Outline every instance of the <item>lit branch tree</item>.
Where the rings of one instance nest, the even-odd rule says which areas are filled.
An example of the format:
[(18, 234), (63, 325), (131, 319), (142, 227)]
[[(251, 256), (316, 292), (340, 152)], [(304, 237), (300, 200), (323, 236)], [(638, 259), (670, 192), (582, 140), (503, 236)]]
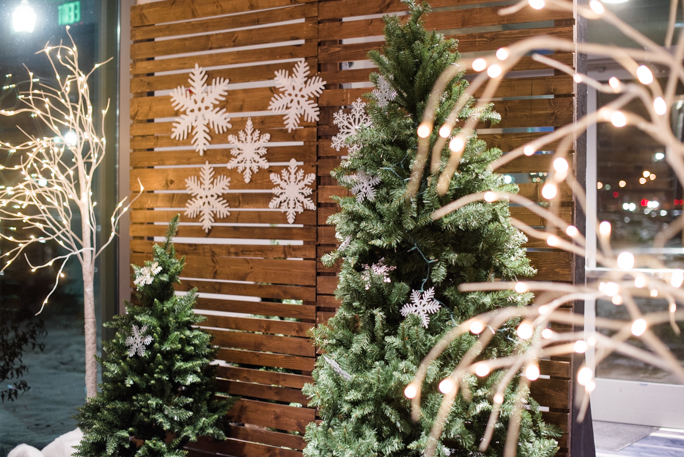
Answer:
[[(547, 230), (540, 231), (512, 217), (511, 224), (532, 238), (543, 240), (550, 246), (580, 256), (586, 256), (588, 241), (576, 227), (565, 222), (558, 214), (559, 185), (564, 182), (571, 186), (580, 205), (587, 211), (586, 194), (572, 174), (567, 158), (576, 139), (592, 124), (611, 123), (616, 129), (631, 125), (666, 148), (665, 158), (680, 185), (684, 183), (684, 144), (672, 130), (670, 116), (678, 86), (684, 82), (684, 32), (673, 47), (678, 2), (673, 0), (664, 47), (657, 44), (614, 15), (598, 0), (590, 0), (588, 8), (567, 0), (522, 0), (498, 12), (504, 16), (527, 8), (573, 11), (587, 19), (601, 21), (640, 45), (640, 49), (571, 41), (547, 36), (534, 37), (500, 49), (493, 55), (462, 61), (480, 73), (464, 91), (446, 118), (440, 116), (444, 103), (438, 96), (460, 69), (452, 68), (445, 70), (435, 84), (418, 130), (418, 151), (406, 197), (415, 197), (431, 156), (430, 174), (438, 181), (437, 192), (447, 196), (450, 181), (463, 172), (464, 147), (476, 128), (476, 120), (470, 119), (457, 129), (458, 114), (477, 90), (483, 89), (474, 109), (484, 109), (491, 101), (504, 76), (524, 57), (532, 53), (532, 59), (573, 77), (574, 81), (593, 87), (596, 91), (616, 95), (614, 100), (578, 120), (521, 146), (492, 162), (488, 167), (493, 170), (523, 155), (529, 156), (553, 143), (557, 144), (542, 195), (548, 203), (546, 207), (521, 196), (492, 188), (458, 198), (431, 214), (431, 219), (437, 221), (468, 210), (473, 204), (510, 202), (524, 207), (546, 219)], [(479, 447), (481, 453), (490, 448), (502, 410), (503, 393), (517, 380), (521, 389), (540, 378), (539, 361), (550, 357), (595, 350), (594, 360), (586, 362), (577, 372), (576, 385), (580, 421), (587, 409), (590, 395), (595, 388), (596, 365), (613, 353), (618, 353), (670, 372), (684, 383), (684, 368), (654, 330), (656, 326), (669, 323), (674, 335), (680, 335), (684, 312), (677, 309), (684, 301), (684, 269), (667, 267), (657, 255), (626, 250), (614, 252), (611, 242), (612, 225), (607, 220), (596, 224), (598, 246), (596, 263), (607, 270), (594, 281), (583, 285), (536, 281), (474, 282), (459, 284), (461, 293), (514, 291), (522, 295), (532, 291), (537, 294), (531, 306), (503, 309), (474, 316), (450, 330), (429, 352), (403, 393), (412, 400), (412, 416), (415, 421), (423, 416), (427, 401), (422, 395), (421, 385), (428, 381), (436, 360), (454, 341), (477, 334), (480, 348), (469, 350), (442, 383), (449, 386), (431, 431), (431, 445), (426, 449), (425, 457), (438, 455), (437, 439), (446, 431), (448, 416), (455, 398), (469, 387), (468, 380), (474, 375), (498, 379), (490, 394), (494, 404)], [(583, 53), (612, 59), (634, 77), (634, 82), (624, 82), (614, 77), (604, 84), (549, 57), (534, 53), (538, 49)], [(548, 327), (553, 323), (584, 327), (584, 317), (561, 309), (562, 305), (579, 300), (602, 299), (624, 307), (628, 319), (595, 318), (595, 331), (575, 331), (555, 332)], [(493, 341), (490, 329), (496, 330), (514, 321), (518, 337), (531, 343), (522, 350), (499, 357), (481, 356)], [(516, 456), (524, 404), (518, 400), (509, 422), (503, 457)], [(656, 253), (684, 229), (684, 214), (655, 235), (652, 246)], [(636, 301), (641, 296), (662, 299), (663, 311), (644, 311)], [(652, 64), (668, 69), (668, 76), (664, 86), (653, 77)], [(434, 128), (446, 139), (431, 146), (429, 139)], [(646, 116), (629, 110), (629, 102), (641, 103)], [(447, 141), (451, 151), (444, 164), (441, 148)], [(643, 268), (656, 268), (659, 275), (649, 275)], [(638, 339), (643, 347), (632, 343)]]
[[(96, 342), (96, 323), (94, 301), (94, 275), (96, 259), (115, 237), (117, 224), (121, 216), (128, 208), (122, 199), (110, 218), (111, 231), (108, 237), (98, 245), (96, 228), (97, 224), (92, 188), (95, 174), (105, 155), (104, 120), (107, 108), (94, 117), (88, 83), (89, 76), (102, 64), (98, 64), (87, 74), (78, 67), (78, 49), (71, 38), (71, 45), (48, 46), (40, 52), (45, 54), (55, 74), (56, 86), (52, 87), (39, 81), (37, 85), (31, 72), (29, 91), (19, 95), (24, 107), (13, 111), (0, 111), (4, 117), (27, 113), (49, 131), (51, 136), (38, 136), (20, 129), (27, 136), (27, 141), (16, 146), (0, 141), (0, 149), (12, 154), (19, 163), (13, 166), (0, 168), (14, 172), (19, 183), (0, 189), (0, 221), (17, 223), (16, 235), (0, 234), (3, 243), (14, 245), (2, 254), (3, 271), (23, 255), (32, 270), (55, 266), (57, 274), (53, 288), (43, 302), (42, 310), (57, 287), (66, 262), (74, 256), (81, 263), (84, 286), (84, 302), (86, 373), (87, 397), (96, 395), (97, 381)], [(24, 252), (32, 243), (54, 241), (65, 249), (45, 263), (34, 264)]]

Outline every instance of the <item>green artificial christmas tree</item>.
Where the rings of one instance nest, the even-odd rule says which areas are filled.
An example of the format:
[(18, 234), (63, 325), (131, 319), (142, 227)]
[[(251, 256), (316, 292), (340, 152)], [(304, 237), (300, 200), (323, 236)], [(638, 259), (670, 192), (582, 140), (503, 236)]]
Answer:
[[(467, 350), (477, 342), (478, 335), (468, 334), (456, 340), (430, 368), (422, 392), (422, 419), (412, 422), (409, 401), (403, 393), (426, 354), (449, 329), (476, 315), (506, 306), (526, 306), (533, 296), (507, 291), (460, 293), (458, 284), (533, 276), (523, 245), (527, 238), (510, 224), (507, 202), (476, 202), (433, 222), (431, 212), (464, 195), (489, 190), (516, 192), (517, 186), (504, 183), (502, 176), (492, 172), (487, 166), (502, 153), (473, 136), (467, 143), (458, 171), (443, 198), (436, 191), (436, 175), (423, 177), (416, 197), (407, 201), (406, 190), (417, 148), (417, 132), (432, 86), (443, 71), (459, 59), (454, 41), (424, 30), (421, 18), (430, 8), (409, 2), (410, 16), (405, 25), (398, 17), (386, 17), (384, 53), (372, 52), (368, 55), (379, 71), (370, 77), (376, 87), (367, 108), (372, 126), (361, 128), (345, 144), (360, 146), (332, 175), (356, 196), (340, 198), (341, 211), (328, 220), (336, 227), (341, 246), (322, 260), (329, 265), (342, 261), (337, 295), (342, 304), (333, 319), (315, 330), (316, 343), (324, 352), (313, 374), (315, 383), (304, 387), (312, 406), (318, 407), (322, 421), (307, 427), (305, 457), (419, 456), (423, 453), (443, 396), (437, 389), (438, 383), (450, 374)], [(500, 419), (487, 452), (477, 450), (492, 407), (492, 397), (501, 373), (495, 372), (487, 378), (470, 377), (471, 402), (458, 395), (449, 414), (435, 456), (499, 456), (503, 453), (507, 424), (517, 397), (515, 384), (507, 390)], [(557, 452), (556, 433), (544, 424), (533, 400), (528, 398), (531, 409), (523, 412), (518, 457), (549, 457)], [(513, 322), (501, 328), (481, 358), (506, 357), (522, 345)], [(468, 84), (459, 74), (442, 94), (434, 125), (440, 126)], [(491, 107), (475, 112), (471, 101), (460, 113), (461, 120), (477, 115), (481, 120), (500, 120)], [(442, 157), (444, 167), (450, 153), (445, 146)], [(436, 130), (431, 136), (431, 145), (438, 139)]]
[(212, 335), (194, 327), (206, 319), (192, 311), (197, 297), (195, 289), (184, 296), (174, 295), (174, 288), (184, 267), (184, 257), (178, 260), (171, 240), (178, 229), (178, 215), (170, 222), (164, 246), (154, 245), (154, 260), (143, 267), (134, 266), (139, 305), (127, 304), (126, 315), (117, 316), (105, 326), (116, 329), (115, 339), (104, 343), (105, 359), (97, 358), (103, 368), (104, 383), (100, 385), (101, 391), (84, 405), (77, 416), (78, 424), (85, 434), (76, 455), (83, 457), (123, 456), (182, 456), (186, 454), (182, 449), (185, 444), (202, 436), (226, 439), (222, 429), (222, 420), (227, 410), (236, 399), (220, 400), (214, 399), (215, 371), (209, 364), (214, 360), (215, 350), (210, 344)]

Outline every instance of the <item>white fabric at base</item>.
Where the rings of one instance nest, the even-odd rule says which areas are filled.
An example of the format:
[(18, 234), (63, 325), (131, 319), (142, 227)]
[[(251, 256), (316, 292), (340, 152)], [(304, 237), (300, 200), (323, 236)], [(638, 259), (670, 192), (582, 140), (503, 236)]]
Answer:
[(75, 452), (74, 446), (79, 444), (84, 435), (79, 428), (58, 437), (40, 451), (34, 447), (24, 444), (17, 446), (9, 453), (7, 457), (71, 457)]

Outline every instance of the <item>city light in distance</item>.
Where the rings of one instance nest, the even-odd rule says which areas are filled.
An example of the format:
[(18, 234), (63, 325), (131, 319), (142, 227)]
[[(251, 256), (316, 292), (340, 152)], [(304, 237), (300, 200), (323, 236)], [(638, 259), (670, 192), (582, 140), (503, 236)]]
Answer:
[(647, 182), (646, 178), (641, 177), (639, 180), (639, 183), (643, 185), (644, 184)]
[(619, 182), (619, 187), (624, 188), (626, 185), (626, 181), (622, 180), (620, 181)]
[(597, 189), (600, 190), (603, 188), (603, 183), (599, 181), (597, 183)]
[(651, 174), (650, 171), (646, 170), (642, 172), (642, 174), (644, 178), (648, 178)]
[(654, 155), (654, 161), (659, 161), (664, 159), (665, 158), (665, 154), (662, 152), (656, 152)]

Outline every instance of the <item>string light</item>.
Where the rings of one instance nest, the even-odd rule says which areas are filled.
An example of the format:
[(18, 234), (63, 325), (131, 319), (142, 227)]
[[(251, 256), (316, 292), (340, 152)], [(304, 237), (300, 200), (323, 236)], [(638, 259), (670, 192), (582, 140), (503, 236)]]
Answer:
[(573, 225), (569, 225), (566, 229), (566, 233), (569, 237), (573, 238), (579, 235), (579, 230)]
[(569, 164), (565, 158), (556, 158), (553, 163), (553, 168), (558, 172), (567, 172), (569, 168)]
[(543, 0), (528, 0), (529, 5), (534, 9), (539, 10), (545, 7), (545, 1)]
[(620, 128), (626, 126), (627, 122), (626, 116), (620, 111), (614, 111), (616, 112), (612, 113), (611, 118), (610, 117), (611, 122), (615, 127)]
[(501, 61), (502, 61), (506, 60), (509, 56), (510, 54), (508, 48), (504, 47), (498, 49), (496, 53), (496, 57)]
[(534, 328), (532, 324), (528, 321), (524, 321), (517, 327), (517, 334), (520, 339), (525, 340), (529, 339), (533, 336)]
[(479, 334), (484, 330), (485, 326), (483, 322), (479, 320), (474, 320), (471, 324), (470, 328), (470, 332), (474, 334)]
[(617, 294), (612, 297), (611, 301), (614, 305), (618, 306), (623, 304), (623, 298), (621, 295)]
[(582, 81), (582, 75), (577, 73), (573, 75), (573, 80), (578, 84), (580, 84)]
[(453, 152), (458, 153), (464, 150), (465, 146), (463, 139), (457, 136), (450, 141), (449, 146), (450, 150)]
[(667, 110), (667, 105), (663, 98), (661, 97), (657, 97), (654, 101), (654, 110), (658, 115), (662, 115), (666, 114)]
[(541, 334), (543, 339), (550, 339), (554, 336), (555, 332), (549, 328), (544, 328), (546, 329), (543, 329)]
[(553, 235), (549, 235), (551, 236), (548, 236), (546, 241), (549, 246), (554, 247), (558, 246), (560, 244), (560, 240), (557, 236)]
[(534, 155), (535, 151), (535, 150), (532, 146), (528, 145), (529, 146), (525, 146), (523, 151), (526, 156), (530, 156)]
[(445, 138), (446, 138), (450, 135), (452, 130), (449, 126), (445, 124), (440, 128), (439, 133), (440, 137)]
[(407, 386), (404, 391), (404, 394), (407, 398), (412, 399), (416, 397), (418, 390), (416, 386), (413, 383), (408, 385)]
[(636, 73), (639, 80), (642, 84), (647, 85), (651, 84), (655, 80), (651, 71), (648, 67), (644, 65), (640, 65), (637, 69)]
[(556, 197), (558, 191), (557, 186), (553, 183), (547, 183), (543, 186), (542, 191), (542, 195), (545, 199), (550, 200)]
[(589, 368), (585, 366), (581, 368), (578, 372), (577, 376), (578, 384), (585, 386), (590, 382), (593, 380), (593, 371)]
[(591, 0), (590, 2), (590, 6), (593, 11), (597, 14), (600, 15), (604, 13), (605, 9), (601, 2), (597, 0)]
[(618, 91), (620, 89), (621, 83), (619, 79), (613, 76), (613, 77), (610, 78), (608, 82), (611, 88), (612, 88), (616, 91)]
[(617, 283), (613, 282), (607, 282), (604, 287), (603, 291), (607, 296), (612, 297), (619, 293), (619, 286)]
[(677, 270), (672, 273), (670, 280), (671, 285), (676, 288), (679, 288), (684, 282), (684, 272), (681, 270)]
[(441, 381), (438, 388), (443, 394), (448, 394), (454, 390), (455, 386), (455, 385), (454, 381), (449, 378), (445, 378), (445, 379)]
[(635, 260), (634, 256), (631, 252), (625, 251), (618, 254), (617, 261), (618, 267), (624, 270), (628, 270), (634, 268)]
[(529, 288), (527, 284), (523, 282), (517, 282), (515, 286), (515, 291), (520, 294), (525, 293), (529, 291)]
[(504, 398), (502, 394), (500, 393), (496, 393), (493, 398), (493, 402), (497, 404), (502, 404), (504, 400)]
[(417, 135), (421, 138), (426, 138), (430, 135), (431, 131), (431, 126), (426, 123), (421, 123), (423, 124), (420, 124), (417, 130)]
[(502, 68), (497, 64), (493, 64), (487, 69), (487, 73), (490, 78), (495, 79), (493, 78), (498, 78), (502, 73)]
[(602, 221), (599, 226), (599, 234), (604, 237), (609, 237), (611, 233), (612, 228), (610, 222), (606, 221)]
[(587, 343), (583, 340), (577, 340), (574, 344), (574, 351), (577, 353), (585, 353), (587, 349)]
[(484, 71), (487, 67), (487, 63), (485, 59), (483, 58), (476, 58), (472, 63), (472, 67), (474, 71), (479, 72)]
[(639, 318), (634, 321), (631, 328), (631, 331), (634, 336), (639, 336), (643, 335), (647, 328), (647, 323), (643, 318)]
[(497, 200), (498, 199), (497, 194), (491, 191), (489, 191), (484, 194), (484, 200), (487, 202), (491, 203)]
[(478, 377), (482, 377), (486, 376), (490, 373), (490, 369), (487, 363), (479, 363), (475, 365), (475, 373)]
[(538, 365), (534, 364), (528, 364), (525, 370), (525, 375), (529, 381), (535, 381), (539, 378), (540, 374), (540, 370)]
[(645, 287), (647, 282), (646, 277), (642, 275), (638, 275), (634, 280), (635, 287), (639, 288), (643, 288)]
[(659, 296), (659, 293), (657, 289), (651, 289), (650, 292), (650, 296), (653, 298), (655, 298)]

